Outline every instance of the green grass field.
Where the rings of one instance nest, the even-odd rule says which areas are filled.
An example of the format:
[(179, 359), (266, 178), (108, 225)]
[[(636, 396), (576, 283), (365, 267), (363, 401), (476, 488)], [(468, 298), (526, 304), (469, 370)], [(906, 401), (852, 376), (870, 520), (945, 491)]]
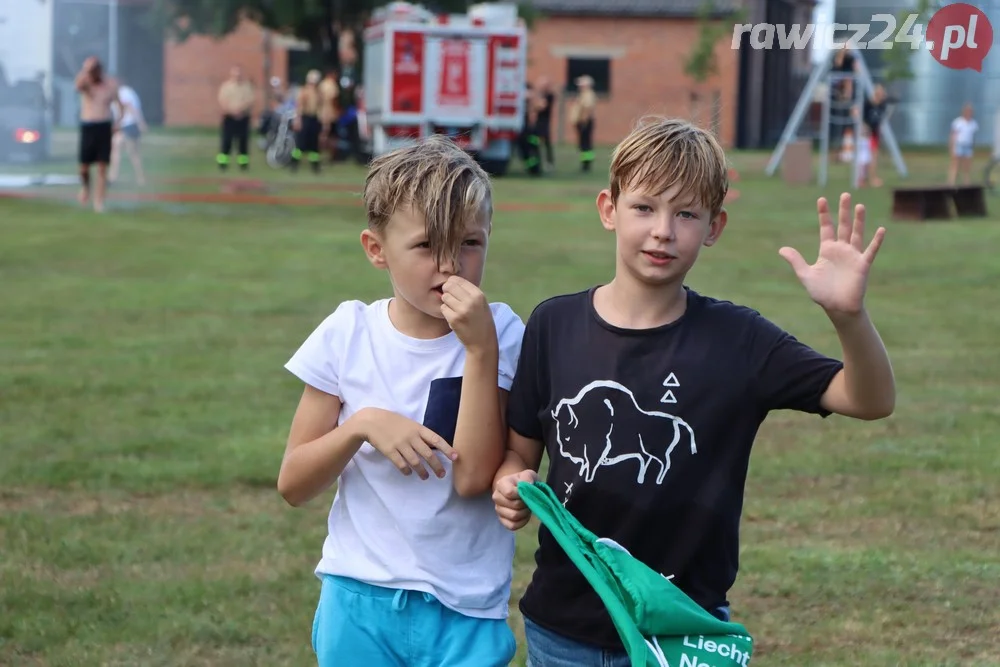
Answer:
[[(274, 192), (323, 199), (318, 205), (192, 203), (121, 199), (136, 188), (117, 187), (106, 214), (98, 216), (66, 200), (73, 188), (48, 188), (44, 200), (0, 201), (0, 666), (303, 666), (311, 663), (310, 630), (319, 586), (312, 573), (323, 540), (330, 493), (301, 510), (286, 506), (274, 488), (287, 430), (301, 387), (281, 366), (310, 331), (343, 298), (373, 299), (388, 294), (388, 279), (366, 265), (357, 239), (364, 220), (356, 196), (364, 175), (360, 167), (337, 165), (321, 177), (272, 173), (258, 158), (252, 176), (270, 180)], [(764, 426), (752, 459), (742, 531), (742, 568), (732, 599), (736, 616), (758, 640), (753, 665), (1000, 665), (1000, 454), (1000, 333), (996, 294), (1000, 278), (1000, 199), (993, 197), (991, 219), (923, 225), (891, 222), (888, 187), (858, 195), (869, 207), (869, 229), (884, 223), (889, 231), (873, 273), (868, 304), (893, 358), (899, 386), (896, 414), (875, 424), (775, 413)], [(826, 353), (839, 353), (833, 330), (776, 251), (791, 244), (812, 258), (817, 244), (815, 200), (822, 193), (834, 200), (848, 182), (846, 168), (834, 166), (829, 188), (791, 187), (763, 175), (764, 154), (735, 154), (741, 197), (730, 206), (730, 224), (720, 244), (706, 251), (689, 282), (697, 290), (750, 305)], [(498, 203), (485, 288), (491, 299), (509, 302), (524, 319), (542, 298), (608, 280), (613, 266), (613, 237), (602, 231), (593, 207), (608, 153), (593, 176), (576, 175), (568, 148), (559, 155), (563, 171), (535, 183), (516, 174), (496, 182)], [(173, 183), (177, 177), (213, 177), (214, 138), (187, 135), (151, 145), (147, 155), (152, 191), (219, 192), (217, 181)], [(536, 534), (529, 528), (519, 534), (511, 623), (521, 637), (516, 602), (530, 575)], [(912, 180), (942, 180), (945, 156), (927, 153), (910, 157)], [(293, 188), (296, 183), (338, 184), (333, 190)], [(897, 179), (883, 157), (887, 186)]]

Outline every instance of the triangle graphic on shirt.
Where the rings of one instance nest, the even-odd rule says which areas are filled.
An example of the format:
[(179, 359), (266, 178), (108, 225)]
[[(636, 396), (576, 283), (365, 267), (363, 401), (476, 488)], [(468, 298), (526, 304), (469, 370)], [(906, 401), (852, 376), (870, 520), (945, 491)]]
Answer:
[(667, 391), (660, 400), (661, 403), (676, 403), (677, 401), (671, 389)]
[(680, 385), (675, 373), (671, 372), (668, 376), (663, 383), (663, 386), (668, 387), (679, 387)]

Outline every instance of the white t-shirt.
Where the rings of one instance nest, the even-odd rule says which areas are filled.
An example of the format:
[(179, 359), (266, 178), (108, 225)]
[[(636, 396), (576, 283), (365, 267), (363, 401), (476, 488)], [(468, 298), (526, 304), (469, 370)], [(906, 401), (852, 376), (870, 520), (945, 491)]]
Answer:
[[(124, 113), (120, 121), (120, 126), (127, 126), (137, 124), (138, 120), (137, 114), (133, 110), (141, 110), (141, 102), (137, 94), (133, 88), (124, 85), (119, 87), (119, 98), (123, 105), (125, 105)], [(118, 113), (116, 108), (115, 113)]]
[[(405, 476), (370, 444), (366, 442), (341, 474), (328, 519), (328, 533), (316, 572), (353, 578), (373, 585), (426, 592), (435, 596), (443, 605), (468, 616), (499, 619), (507, 617), (514, 550), (514, 534), (500, 525), (490, 493), (474, 498), (462, 498), (454, 491), (450, 461), (441, 456), (447, 475), (422, 480), (415, 474)], [(451, 443), (457, 418), (465, 354), (464, 347), (454, 333), (429, 341), (408, 337), (395, 328), (388, 316), (389, 298), (368, 305), (360, 301), (345, 301), (316, 328), (285, 366), (305, 383), (342, 399), (339, 424), (364, 407), (376, 407), (392, 411), (429, 427)], [(509, 390), (515, 373), (524, 327), (520, 318), (504, 303), (491, 304), (499, 342), (498, 387)]]
[(955, 144), (958, 146), (972, 146), (975, 134), (978, 130), (978, 124), (975, 119), (968, 120), (960, 116), (954, 120), (951, 126), (951, 130), (955, 135)]
[(859, 165), (865, 166), (870, 164), (872, 155), (871, 144), (872, 137), (868, 134), (862, 134), (860, 141), (857, 142), (857, 147), (856, 149), (858, 153), (857, 157)]

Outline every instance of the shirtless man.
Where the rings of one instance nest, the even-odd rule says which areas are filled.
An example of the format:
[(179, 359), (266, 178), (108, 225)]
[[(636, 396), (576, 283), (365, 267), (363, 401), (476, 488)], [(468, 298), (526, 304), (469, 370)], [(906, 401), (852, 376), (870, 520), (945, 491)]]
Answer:
[(120, 115), (123, 111), (116, 82), (104, 76), (102, 65), (96, 57), (89, 57), (84, 63), (75, 80), (75, 86), (81, 97), (79, 157), (81, 184), (81, 189), (78, 197), (81, 204), (86, 204), (90, 198), (90, 167), (96, 163), (98, 168), (97, 187), (92, 206), (96, 212), (103, 212), (107, 181), (107, 170), (111, 159), (114, 118), (113, 105)]
[(321, 145), (329, 151), (330, 162), (334, 161), (336, 156), (337, 134), (338, 100), (340, 91), (337, 81), (337, 73), (329, 69), (318, 87), (319, 97), (319, 117), (322, 128), (321, 137)]

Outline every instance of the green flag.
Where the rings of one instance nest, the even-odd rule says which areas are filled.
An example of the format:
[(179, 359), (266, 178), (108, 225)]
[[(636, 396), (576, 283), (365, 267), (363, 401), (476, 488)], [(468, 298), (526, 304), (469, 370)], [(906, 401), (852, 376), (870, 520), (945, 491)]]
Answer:
[(534, 483), (520, 482), (518, 488), (520, 497), (545, 526), (594, 588), (606, 606), (634, 667), (748, 667), (752, 652), (752, 639), (744, 627), (737, 623), (721, 621), (706, 611), (664, 576), (648, 567), (611, 539), (598, 537), (586, 529), (561, 504), (552, 490), (540, 480)]

